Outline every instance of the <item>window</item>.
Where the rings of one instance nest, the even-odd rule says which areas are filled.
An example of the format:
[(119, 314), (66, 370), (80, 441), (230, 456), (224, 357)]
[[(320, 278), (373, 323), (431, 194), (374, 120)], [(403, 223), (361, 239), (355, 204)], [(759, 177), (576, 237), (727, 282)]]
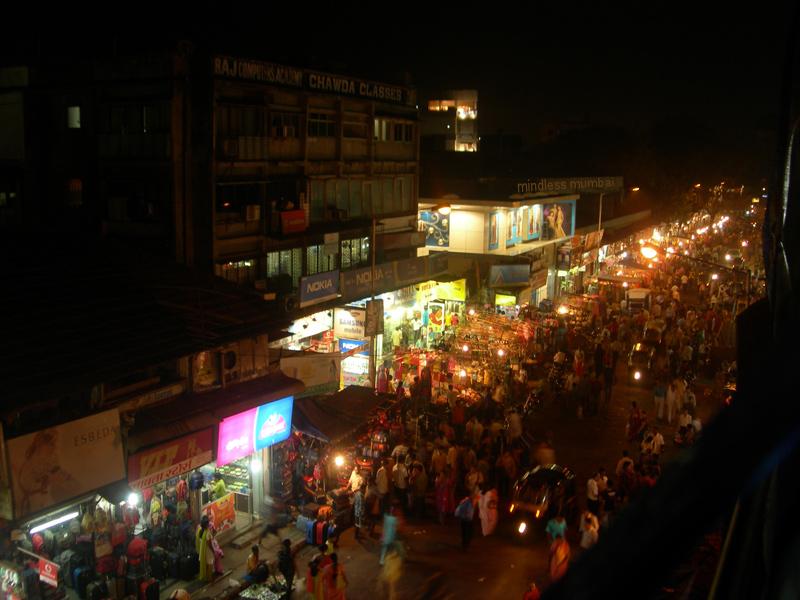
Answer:
[(343, 130), (342, 134), (344, 138), (357, 139), (367, 139), (367, 123), (362, 120), (357, 120), (357, 117), (351, 116), (345, 118), (350, 120), (343, 121)]
[(80, 106), (71, 106), (67, 108), (67, 127), (71, 129), (81, 129), (81, 123)]
[(102, 117), (102, 128), (105, 133), (122, 135), (168, 133), (171, 125), (170, 110), (170, 103), (149, 103), (145, 104), (113, 105), (109, 106)]
[(341, 243), (341, 270), (346, 270), (362, 268), (371, 265), (371, 253), (369, 241), (369, 237), (362, 237), (353, 239), (343, 240)]
[(240, 261), (225, 263), (220, 266), (220, 276), (229, 281), (240, 284), (252, 283), (260, 279), (259, 272), (259, 261), (255, 259), (250, 260)]
[(333, 270), (337, 268), (337, 255), (326, 255), (324, 251), (324, 245), (307, 246), (306, 253), (306, 274), (311, 275)]
[(374, 130), (374, 141), (414, 142), (414, 124), (401, 121), (393, 121), (389, 119), (380, 118), (375, 119)]
[(250, 106), (220, 105), (217, 112), (217, 121), (216, 126), (218, 135), (228, 137), (266, 137), (265, 111), (258, 107)]
[(82, 206), (82, 183), (81, 179), (71, 179), (68, 181), (65, 205), (72, 208)]
[(260, 206), (261, 202), (259, 184), (254, 184), (221, 185), (216, 186), (216, 196), (215, 201), (217, 217), (222, 220), (230, 220), (234, 214), (238, 218), (246, 216), (247, 206)]
[(270, 132), (271, 137), (276, 138), (299, 138), (299, 115), (291, 113), (272, 113), (270, 120), (271, 127)]
[(311, 112), (309, 114), (308, 127), (308, 137), (334, 137), (335, 133), (335, 119), (334, 115), (325, 113)]
[(268, 289), (277, 293), (286, 295), (298, 292), (298, 281), (302, 274), (302, 248), (294, 248), (289, 250), (284, 250), (267, 253), (267, 267)]

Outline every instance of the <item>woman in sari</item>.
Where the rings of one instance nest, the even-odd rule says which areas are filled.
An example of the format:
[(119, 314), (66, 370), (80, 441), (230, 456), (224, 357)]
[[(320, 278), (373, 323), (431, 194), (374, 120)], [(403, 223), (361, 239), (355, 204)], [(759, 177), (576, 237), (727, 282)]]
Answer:
[(562, 537), (557, 537), (552, 543), (550, 547), (549, 574), (551, 583), (558, 581), (566, 572), (570, 559), (571, 553), (569, 543)]
[(306, 580), (306, 588), (309, 595), (315, 600), (324, 600), (325, 596), (324, 594), (323, 575), (322, 571), (319, 567), (319, 560), (315, 557), (308, 565)]
[(435, 482), (435, 506), (439, 515), (440, 524), (444, 525), (444, 520), (445, 516), (450, 510), (450, 505), (454, 478), (453, 477), (452, 469), (448, 464), (438, 476)]
[(212, 559), (213, 561), (213, 574), (223, 575), (222, 558), (224, 554), (219, 545), (216, 539), (216, 531), (215, 526), (211, 523), (209, 523), (208, 530), (208, 545), (213, 555)]
[(323, 573), (325, 593), (325, 600), (346, 600), (345, 592), (348, 582), (343, 566), (338, 563), (338, 554), (333, 552), (330, 556), (331, 562), (324, 568)]
[(199, 559), (199, 578), (204, 581), (210, 582), (213, 578), (213, 551), (209, 544), (209, 521), (207, 516), (204, 516), (201, 521), (196, 531), (196, 549)]

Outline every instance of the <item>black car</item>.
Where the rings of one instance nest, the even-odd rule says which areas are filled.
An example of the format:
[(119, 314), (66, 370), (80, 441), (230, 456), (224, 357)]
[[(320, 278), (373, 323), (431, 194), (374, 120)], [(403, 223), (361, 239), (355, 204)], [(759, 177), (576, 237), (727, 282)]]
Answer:
[(628, 361), (628, 375), (629, 383), (633, 385), (637, 384), (650, 382), (656, 359), (656, 347), (648, 343), (635, 343), (629, 354)]
[(519, 520), (517, 531), (523, 535), (537, 523), (546, 523), (550, 519), (562, 514), (569, 521), (573, 518), (576, 507), (575, 475), (566, 468), (553, 464), (539, 466), (527, 472), (518, 479), (514, 487), (512, 501), (510, 507), (510, 514)]

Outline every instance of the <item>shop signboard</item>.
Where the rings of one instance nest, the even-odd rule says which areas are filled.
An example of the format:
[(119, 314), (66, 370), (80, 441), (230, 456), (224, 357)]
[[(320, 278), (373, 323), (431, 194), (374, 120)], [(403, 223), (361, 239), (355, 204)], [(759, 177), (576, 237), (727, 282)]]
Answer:
[(186, 392), (186, 381), (180, 381), (172, 384), (155, 390), (148, 393), (123, 402), (117, 405), (118, 410), (123, 413), (135, 410), (173, 398), (174, 398)]
[(507, 295), (499, 294), (495, 294), (495, 306), (512, 306), (516, 305), (516, 296)]
[(323, 251), (325, 255), (335, 255), (340, 253), (339, 232), (333, 232), (324, 234), (324, 244)]
[(291, 427), (294, 399), (293, 395), (285, 398), (262, 405), (257, 408), (254, 434), (256, 450), (261, 450), (288, 438), (291, 431)]
[(337, 298), (339, 293), (339, 269), (313, 275), (305, 276), (300, 278), (300, 300), (299, 305), (301, 308), (321, 302)]
[[(369, 296), (372, 294), (372, 267), (364, 268), (346, 272), (341, 274), (341, 285), (342, 299), (347, 302), (351, 301), (360, 300)], [(393, 289), (395, 286), (394, 263), (383, 263), (375, 266), (375, 293), (381, 293)]]
[(426, 257), (416, 257), (418, 258), (407, 259), (395, 262), (395, 279), (398, 284), (412, 283), (424, 279), (427, 275), (427, 262)]
[(125, 468), (118, 410), (113, 409), (7, 441), (7, 447), (16, 517), (20, 518), (93, 491), (101, 487), (125, 478)]
[(466, 294), (465, 287), (466, 282), (464, 278), (450, 282), (442, 282), (430, 281), (420, 284), (416, 293), (418, 303), (424, 304), (433, 300), (452, 300), (465, 301)]
[(338, 338), (344, 337), (348, 339), (366, 339), (365, 328), (366, 311), (364, 309), (342, 308), (336, 308), (334, 311), (334, 335)]
[[(339, 344), (339, 349), (341, 353), (349, 353), (353, 351), (351, 355), (364, 356), (368, 356), (369, 342), (361, 340), (349, 340), (341, 338), (338, 340)], [(355, 350), (360, 349), (360, 351), (355, 351)]]
[(39, 560), (39, 580), (44, 583), (53, 587), (58, 587), (58, 568), (56, 564), (40, 557)]
[(130, 489), (139, 491), (171, 478), (176, 477), (211, 462), (213, 449), (213, 428), (208, 428), (192, 434), (160, 445), (149, 450), (132, 455), (128, 459), (128, 481)]
[(535, 272), (531, 279), (532, 282), (531, 287), (533, 290), (537, 290), (542, 287), (546, 285), (547, 281), (548, 273), (548, 269), (545, 268)]
[(432, 277), (447, 272), (449, 268), (449, 254), (446, 252), (433, 252), (427, 256), (428, 264), (428, 274)]
[(492, 265), (490, 269), (489, 283), (491, 287), (514, 286), (526, 286), (529, 284), (530, 268), (530, 263), (518, 265)]
[(298, 233), (302, 232), (306, 230), (306, 215), (305, 210), (299, 209), (301, 210), (281, 211), (281, 224), (283, 234)]
[(203, 514), (209, 517), (209, 522), (213, 524), (216, 530), (217, 535), (235, 526), (234, 493), (232, 492), (213, 502), (203, 507)]
[(337, 354), (317, 354), (288, 358), (281, 358), (280, 363), (280, 370), (286, 375), (301, 380), (305, 385), (305, 391), (296, 397), (301, 397), (338, 391), (340, 382), (339, 377), (341, 365), (341, 356)]
[(417, 293), (416, 286), (410, 285), (412, 286), (406, 286), (399, 289), (394, 292), (394, 301), (393, 306), (398, 307), (413, 306), (416, 301)]
[(217, 457), (217, 466), (220, 467), (236, 460), (250, 455), (255, 451), (287, 438), (290, 432), (294, 395), (250, 409), (242, 413), (224, 419), (219, 426)]

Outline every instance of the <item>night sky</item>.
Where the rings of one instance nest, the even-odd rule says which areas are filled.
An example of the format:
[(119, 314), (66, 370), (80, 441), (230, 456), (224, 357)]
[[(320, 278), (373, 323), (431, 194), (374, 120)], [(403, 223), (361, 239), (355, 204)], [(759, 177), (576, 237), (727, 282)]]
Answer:
[(89, 27), (86, 22), (58, 33), (46, 32), (33, 26), (0, 39), (0, 56), (6, 64), (25, 49), (57, 45), (64, 52), (88, 48), (108, 50), (115, 39), (118, 51), (138, 43), (174, 48), (175, 39), (188, 38), (222, 52), (277, 62), (299, 62), (366, 78), (382, 73), (409, 72), (417, 88), (479, 89), (479, 128), (482, 133), (521, 134), (528, 143), (537, 141), (540, 124), (575, 119), (603, 125), (620, 125), (646, 131), (650, 124), (667, 116), (690, 116), (717, 129), (737, 134), (775, 127), (792, 4), (789, 0), (770, 0), (754, 3), (679, 2), (648, 4), (627, 2), (515, 3), (298, 3), (252, 2), (226, 3), (215, 9), (181, 6), (179, 15), (148, 11), (145, 3), (128, 18)]

